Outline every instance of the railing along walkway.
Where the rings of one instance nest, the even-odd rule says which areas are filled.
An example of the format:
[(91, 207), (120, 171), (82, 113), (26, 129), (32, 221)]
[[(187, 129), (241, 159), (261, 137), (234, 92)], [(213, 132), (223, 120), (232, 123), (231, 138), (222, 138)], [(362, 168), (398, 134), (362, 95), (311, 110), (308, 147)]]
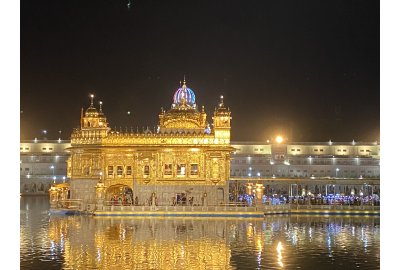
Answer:
[(364, 205), (302, 205), (290, 204), (290, 209), (308, 209), (327, 210), (376, 210), (380, 210), (380, 206)]
[(82, 206), (82, 200), (80, 199), (67, 199), (65, 200), (61, 200), (57, 201), (55, 205), (54, 206), (55, 209), (73, 209), (80, 210)]
[(211, 205), (204, 206), (192, 205), (194, 206), (188, 205), (174, 205), (176, 206), (166, 205), (147, 206), (141, 205), (124, 205), (120, 203), (109, 202), (105, 202), (103, 206), (97, 207), (97, 210), (104, 211), (130, 211), (134, 212), (149, 211), (154, 211), (177, 212), (237, 212), (253, 212), (257, 211), (257, 207), (242, 206), (238, 206), (233, 204)]

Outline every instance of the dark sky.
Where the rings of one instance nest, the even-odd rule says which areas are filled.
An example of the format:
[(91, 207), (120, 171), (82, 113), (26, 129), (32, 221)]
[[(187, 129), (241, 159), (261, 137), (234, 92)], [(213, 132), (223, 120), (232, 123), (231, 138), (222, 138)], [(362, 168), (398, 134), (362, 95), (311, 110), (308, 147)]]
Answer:
[[(209, 121), (222, 93), (232, 112), (232, 140), (263, 140), (280, 132), (294, 141), (370, 141), (379, 139), (380, 96), (379, 77), (379, 0), (310, 1), (286, 0), (265, 1), (203, 0), (199, 1), (133, 0), (130, 10), (125, 0), (76, 1), (72, 0), (43, 1), (21, 0), (21, 139), (40, 138), (42, 129), (48, 130), (48, 139), (56, 139), (61, 129), (63, 138), (68, 139), (73, 128), (79, 125), (80, 108), (89, 106), (89, 93), (95, 93), (97, 101), (101, 99), (111, 127), (140, 126), (157, 126), (160, 107), (170, 108), (173, 95), (185, 73), (188, 86), (195, 91), (197, 105), (205, 105)], [(126, 115), (128, 110), (132, 112), (131, 116)]]

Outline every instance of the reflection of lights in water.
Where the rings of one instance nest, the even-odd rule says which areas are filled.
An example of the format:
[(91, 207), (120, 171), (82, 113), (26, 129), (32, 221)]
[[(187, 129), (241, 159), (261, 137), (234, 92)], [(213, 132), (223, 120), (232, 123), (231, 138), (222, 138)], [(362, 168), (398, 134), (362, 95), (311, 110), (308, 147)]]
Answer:
[(253, 236), (253, 227), (252, 223), (249, 223), (247, 230), (247, 237), (249, 237), (249, 238)]
[(99, 262), (101, 259), (101, 254), (99, 248), (97, 248), (97, 255), (96, 260)]
[(56, 258), (54, 257), (57, 253), (56, 252), (56, 245), (54, 241), (51, 241), (50, 244), (51, 244), (50, 249), (50, 254), (52, 259), (54, 260)]
[(261, 236), (258, 236), (256, 240), (256, 247), (258, 252), (261, 253), (262, 251), (263, 246), (262, 245), (262, 241)]
[(61, 233), (60, 238), (60, 245), (62, 251), (64, 248), (64, 235), (65, 234)]
[(311, 241), (312, 235), (312, 229), (310, 226), (309, 231), (309, 237)]
[(261, 252), (258, 252), (257, 255), (257, 260), (256, 258), (258, 266), (259, 267), (261, 267)]
[(361, 230), (361, 240), (363, 243), (364, 244), (364, 248), (366, 248), (368, 245), (368, 238), (366, 234), (365, 233), (364, 227), (362, 227)]
[(328, 234), (327, 241), (327, 246), (329, 250), (331, 247), (331, 238), (330, 234)]
[(264, 222), (262, 224), (262, 230), (265, 231), (266, 229), (267, 224)]
[(293, 245), (297, 245), (297, 239), (298, 241), (297, 232), (297, 228), (292, 234), (291, 238), (292, 242)]
[(353, 225), (352, 230), (352, 236), (355, 236), (355, 227)]
[(282, 253), (283, 247), (281, 242), (279, 242), (276, 249), (278, 254), (278, 265), (281, 267), (283, 267), (282, 257)]

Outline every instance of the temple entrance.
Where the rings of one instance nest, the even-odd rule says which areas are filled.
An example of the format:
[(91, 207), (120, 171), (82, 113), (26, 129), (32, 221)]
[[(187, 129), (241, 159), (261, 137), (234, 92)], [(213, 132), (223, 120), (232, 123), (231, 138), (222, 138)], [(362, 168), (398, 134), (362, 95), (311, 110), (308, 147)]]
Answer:
[(187, 197), (186, 199), (186, 194), (184, 193), (176, 193), (176, 205), (186, 205)]
[(106, 197), (105, 195), (106, 200), (112, 202), (112, 204), (117, 205), (132, 205), (134, 202), (133, 193), (132, 189), (129, 186), (120, 184), (109, 186), (106, 191)]

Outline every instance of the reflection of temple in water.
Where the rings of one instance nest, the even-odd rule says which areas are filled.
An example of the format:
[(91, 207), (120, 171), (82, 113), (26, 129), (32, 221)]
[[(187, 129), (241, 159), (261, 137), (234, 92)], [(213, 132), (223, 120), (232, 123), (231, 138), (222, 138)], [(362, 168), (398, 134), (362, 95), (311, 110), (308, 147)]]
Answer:
[(321, 254), (342, 253), (365, 249), (357, 256), (370, 256), (369, 246), (379, 241), (379, 218), (363, 217), (283, 216), (263, 220), (239, 219), (153, 219), (121, 218), (94, 218), (83, 216), (74, 216), (65, 218), (51, 217), (48, 231), (50, 239), (60, 250), (64, 250), (64, 267), (68, 269), (195, 269), (240, 269), (244, 264), (253, 269), (259, 268), (268, 269), (275, 268), (279, 266), (288, 267), (293, 254), (299, 252), (306, 254), (319, 249)]
[[(226, 222), (214, 220), (205, 222), (191, 220), (117, 219), (96, 219), (84, 217), (71, 217), (69, 218), (52, 218), (50, 222), (49, 231), (50, 238), (57, 243), (63, 241), (65, 252), (64, 256), (65, 260), (64, 267), (70, 269), (83, 269), (88, 266), (99, 269), (156, 269), (230, 269), (230, 251), (226, 238)], [(81, 219), (85, 219), (83, 223)]]
[(130, 130), (121, 131), (111, 130), (101, 106), (98, 110), (93, 104), (93, 94), (90, 105), (83, 114), (82, 110), (80, 128), (74, 130), (71, 137), (70, 156), (68, 160), (68, 175), (71, 185), (71, 199), (82, 199), (87, 203), (95, 203), (95, 186), (100, 181), (106, 186), (106, 200), (114, 199), (128, 193), (130, 198), (129, 205), (136, 196), (138, 205), (148, 204), (154, 193), (156, 197), (158, 205), (171, 205), (175, 203), (186, 205), (203, 205), (207, 200), (211, 203), (228, 202), (228, 181), (230, 173), (230, 153), (234, 150), (230, 145), (230, 130), (231, 112), (225, 105), (222, 97), (213, 114), (211, 128), (207, 121), (204, 106), (199, 109), (196, 104), (194, 92), (186, 86), (185, 80), (180, 88), (174, 93), (172, 108), (166, 112), (162, 107), (159, 116), (159, 125), (157, 130), (146, 129), (142, 132)]

